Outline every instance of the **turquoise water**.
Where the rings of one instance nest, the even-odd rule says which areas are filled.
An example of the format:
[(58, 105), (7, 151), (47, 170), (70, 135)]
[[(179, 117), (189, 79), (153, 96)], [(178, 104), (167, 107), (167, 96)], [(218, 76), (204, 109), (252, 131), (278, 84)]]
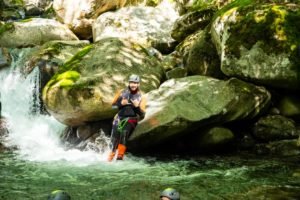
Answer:
[(152, 157), (144, 158), (140, 158), (132, 156), (128, 156), (125, 161), (109, 163), (101, 161), (86, 165), (83, 163), (74, 163), (62, 160), (58, 161), (44, 162), (29, 161), (23, 160), (13, 153), (2, 153), (0, 156), (0, 199), (47, 199), (47, 195), (53, 190), (58, 189), (64, 189), (75, 199), (81, 200), (82, 199), (127, 200), (131, 199), (143, 200), (158, 199), (160, 191), (167, 187), (173, 187), (179, 190), (182, 200), (193, 199), (299, 199), (300, 195), (300, 170), (299, 159), (289, 159), (281, 160), (277, 159), (247, 158), (242, 158), (234, 156), (218, 157), (218, 156), (194, 158), (190, 159), (174, 157), (175, 158), (170, 160), (158, 159)]

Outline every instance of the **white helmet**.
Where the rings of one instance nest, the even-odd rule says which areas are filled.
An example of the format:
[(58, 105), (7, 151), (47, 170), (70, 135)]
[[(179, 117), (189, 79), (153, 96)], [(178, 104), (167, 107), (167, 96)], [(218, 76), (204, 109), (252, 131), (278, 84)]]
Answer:
[(129, 82), (134, 82), (139, 83), (140, 81), (140, 77), (138, 75), (132, 74), (129, 78)]
[(169, 188), (165, 189), (165, 190), (161, 192), (160, 198), (163, 197), (167, 197), (172, 200), (180, 200), (180, 197), (179, 192), (172, 188)]

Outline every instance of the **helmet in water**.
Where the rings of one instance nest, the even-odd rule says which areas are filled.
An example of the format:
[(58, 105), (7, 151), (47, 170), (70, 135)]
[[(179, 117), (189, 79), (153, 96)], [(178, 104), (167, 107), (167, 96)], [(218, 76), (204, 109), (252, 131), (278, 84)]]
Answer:
[(62, 190), (56, 190), (52, 192), (51, 193), (48, 197), (48, 200), (71, 200), (71, 196), (66, 192)]
[(165, 189), (165, 190), (161, 192), (160, 198), (165, 197), (169, 198), (171, 200), (180, 200), (180, 197), (179, 192), (172, 188), (169, 188)]
[(129, 78), (129, 82), (134, 82), (139, 83), (140, 81), (140, 77), (138, 75), (132, 74)]

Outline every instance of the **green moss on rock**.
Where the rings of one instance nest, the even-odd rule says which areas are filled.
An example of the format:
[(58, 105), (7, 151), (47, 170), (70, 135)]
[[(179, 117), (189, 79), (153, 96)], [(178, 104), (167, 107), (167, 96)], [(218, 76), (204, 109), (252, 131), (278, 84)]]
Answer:
[(6, 23), (0, 22), (0, 38), (1, 36), (4, 32), (9, 31), (14, 29), (14, 27), (13, 23), (10, 22)]

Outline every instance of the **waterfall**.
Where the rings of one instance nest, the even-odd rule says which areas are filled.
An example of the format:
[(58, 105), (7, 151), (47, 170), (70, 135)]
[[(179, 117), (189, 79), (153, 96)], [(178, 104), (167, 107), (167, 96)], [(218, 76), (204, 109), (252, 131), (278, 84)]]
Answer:
[(16, 147), (18, 155), (23, 159), (37, 161), (44, 161), (65, 160), (73, 162), (85, 164), (90, 163), (97, 162), (101, 160), (105, 160), (108, 152), (104, 152), (100, 155), (91, 150), (82, 152), (78, 150), (65, 150), (60, 143), (59, 135), (66, 127), (51, 116), (41, 114), (40, 109), (41, 106), (39, 100), (40, 86), (40, 73), (37, 66), (29, 75), (25, 76), (20, 71), (20, 60), (28, 49), (22, 49), (17, 56), (13, 56), (13, 61), (10, 67), (0, 70), (0, 88), (2, 108), (1, 113), (8, 123), (9, 134), (5, 141), (5, 145), (12, 147)]

